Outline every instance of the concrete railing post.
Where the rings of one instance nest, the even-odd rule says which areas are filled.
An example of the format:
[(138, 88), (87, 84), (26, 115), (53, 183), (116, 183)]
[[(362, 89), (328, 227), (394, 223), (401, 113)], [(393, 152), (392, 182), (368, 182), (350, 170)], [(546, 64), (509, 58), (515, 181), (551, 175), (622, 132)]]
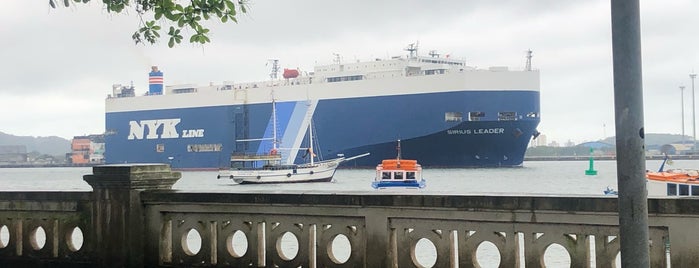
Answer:
[(163, 164), (136, 164), (134, 165), (107, 165), (93, 167), (93, 175), (85, 175), (84, 179), (93, 189), (93, 193), (92, 230), (90, 239), (94, 241), (97, 266), (102, 267), (144, 267), (144, 260), (145, 244), (144, 240), (146, 236), (144, 210), (140, 197), (140, 192), (146, 190), (169, 190), (176, 181), (181, 177), (181, 173), (171, 171), (169, 165)]

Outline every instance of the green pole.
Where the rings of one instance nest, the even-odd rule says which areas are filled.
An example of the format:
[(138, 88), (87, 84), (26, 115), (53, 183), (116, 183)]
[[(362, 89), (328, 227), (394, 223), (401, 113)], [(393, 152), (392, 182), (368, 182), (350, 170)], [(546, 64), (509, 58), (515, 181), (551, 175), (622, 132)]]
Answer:
[(597, 171), (595, 170), (594, 169), (593, 151), (593, 148), (590, 148), (589, 166), (589, 169), (585, 171), (585, 175), (597, 175)]

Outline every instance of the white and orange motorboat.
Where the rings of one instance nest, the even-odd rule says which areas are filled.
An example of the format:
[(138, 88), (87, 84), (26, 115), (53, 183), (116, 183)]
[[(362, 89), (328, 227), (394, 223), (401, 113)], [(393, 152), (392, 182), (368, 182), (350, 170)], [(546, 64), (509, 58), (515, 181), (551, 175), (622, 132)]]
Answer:
[(671, 160), (666, 156), (661, 166), (658, 171), (648, 171), (646, 172), (648, 195), (651, 196), (677, 196), (681, 197), (692, 196), (699, 196), (699, 170), (695, 169), (672, 169), (664, 170), (665, 164), (670, 164)]
[(376, 189), (393, 188), (423, 188), (426, 186), (426, 182), (422, 176), (422, 166), (415, 160), (401, 159), (401, 153), (400, 140), (398, 140), (397, 150), (398, 152), (396, 159), (384, 159), (376, 168), (376, 176), (371, 186)]

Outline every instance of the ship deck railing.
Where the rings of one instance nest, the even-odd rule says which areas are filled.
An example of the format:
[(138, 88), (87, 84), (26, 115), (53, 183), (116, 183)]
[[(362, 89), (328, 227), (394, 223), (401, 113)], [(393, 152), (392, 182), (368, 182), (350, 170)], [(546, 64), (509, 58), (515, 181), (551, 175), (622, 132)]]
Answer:
[(278, 154), (260, 154), (254, 153), (256, 154), (241, 153), (243, 154), (232, 154), (230, 160), (233, 161), (278, 161), (282, 159), (282, 155), (277, 153)]

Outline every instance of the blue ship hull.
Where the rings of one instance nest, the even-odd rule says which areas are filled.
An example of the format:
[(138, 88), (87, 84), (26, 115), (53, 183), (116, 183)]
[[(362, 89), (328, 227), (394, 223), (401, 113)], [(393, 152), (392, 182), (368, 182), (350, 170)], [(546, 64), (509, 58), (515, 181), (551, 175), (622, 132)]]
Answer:
[[(369, 156), (346, 162), (345, 167), (375, 167), (381, 160), (395, 157), (395, 141), (400, 139), (404, 146), (403, 157), (417, 160), (425, 167), (496, 167), (521, 165), (525, 151), (539, 122), (539, 91), (467, 91), (319, 100), (313, 109), (304, 101), (277, 102), (276, 116), (278, 133), (283, 134), (281, 147), (289, 147), (293, 138), (290, 134), (299, 133), (306, 141), (307, 135), (302, 123), (311, 108), (316, 142), (315, 153), (326, 160), (341, 155), (348, 157), (369, 152)], [(105, 158), (107, 163), (168, 163), (177, 169), (212, 169), (228, 167), (231, 152), (265, 153), (273, 147), (270, 140), (243, 142), (239, 140), (272, 137), (272, 103), (255, 104), (118, 112), (106, 113)], [(298, 163), (304, 162), (303, 153), (288, 154)], [(469, 112), (482, 112), (478, 120), (469, 120)], [(502, 112), (513, 112), (517, 116), (503, 119), (498, 115)], [(458, 114), (459, 118), (447, 118), (447, 114)]]

